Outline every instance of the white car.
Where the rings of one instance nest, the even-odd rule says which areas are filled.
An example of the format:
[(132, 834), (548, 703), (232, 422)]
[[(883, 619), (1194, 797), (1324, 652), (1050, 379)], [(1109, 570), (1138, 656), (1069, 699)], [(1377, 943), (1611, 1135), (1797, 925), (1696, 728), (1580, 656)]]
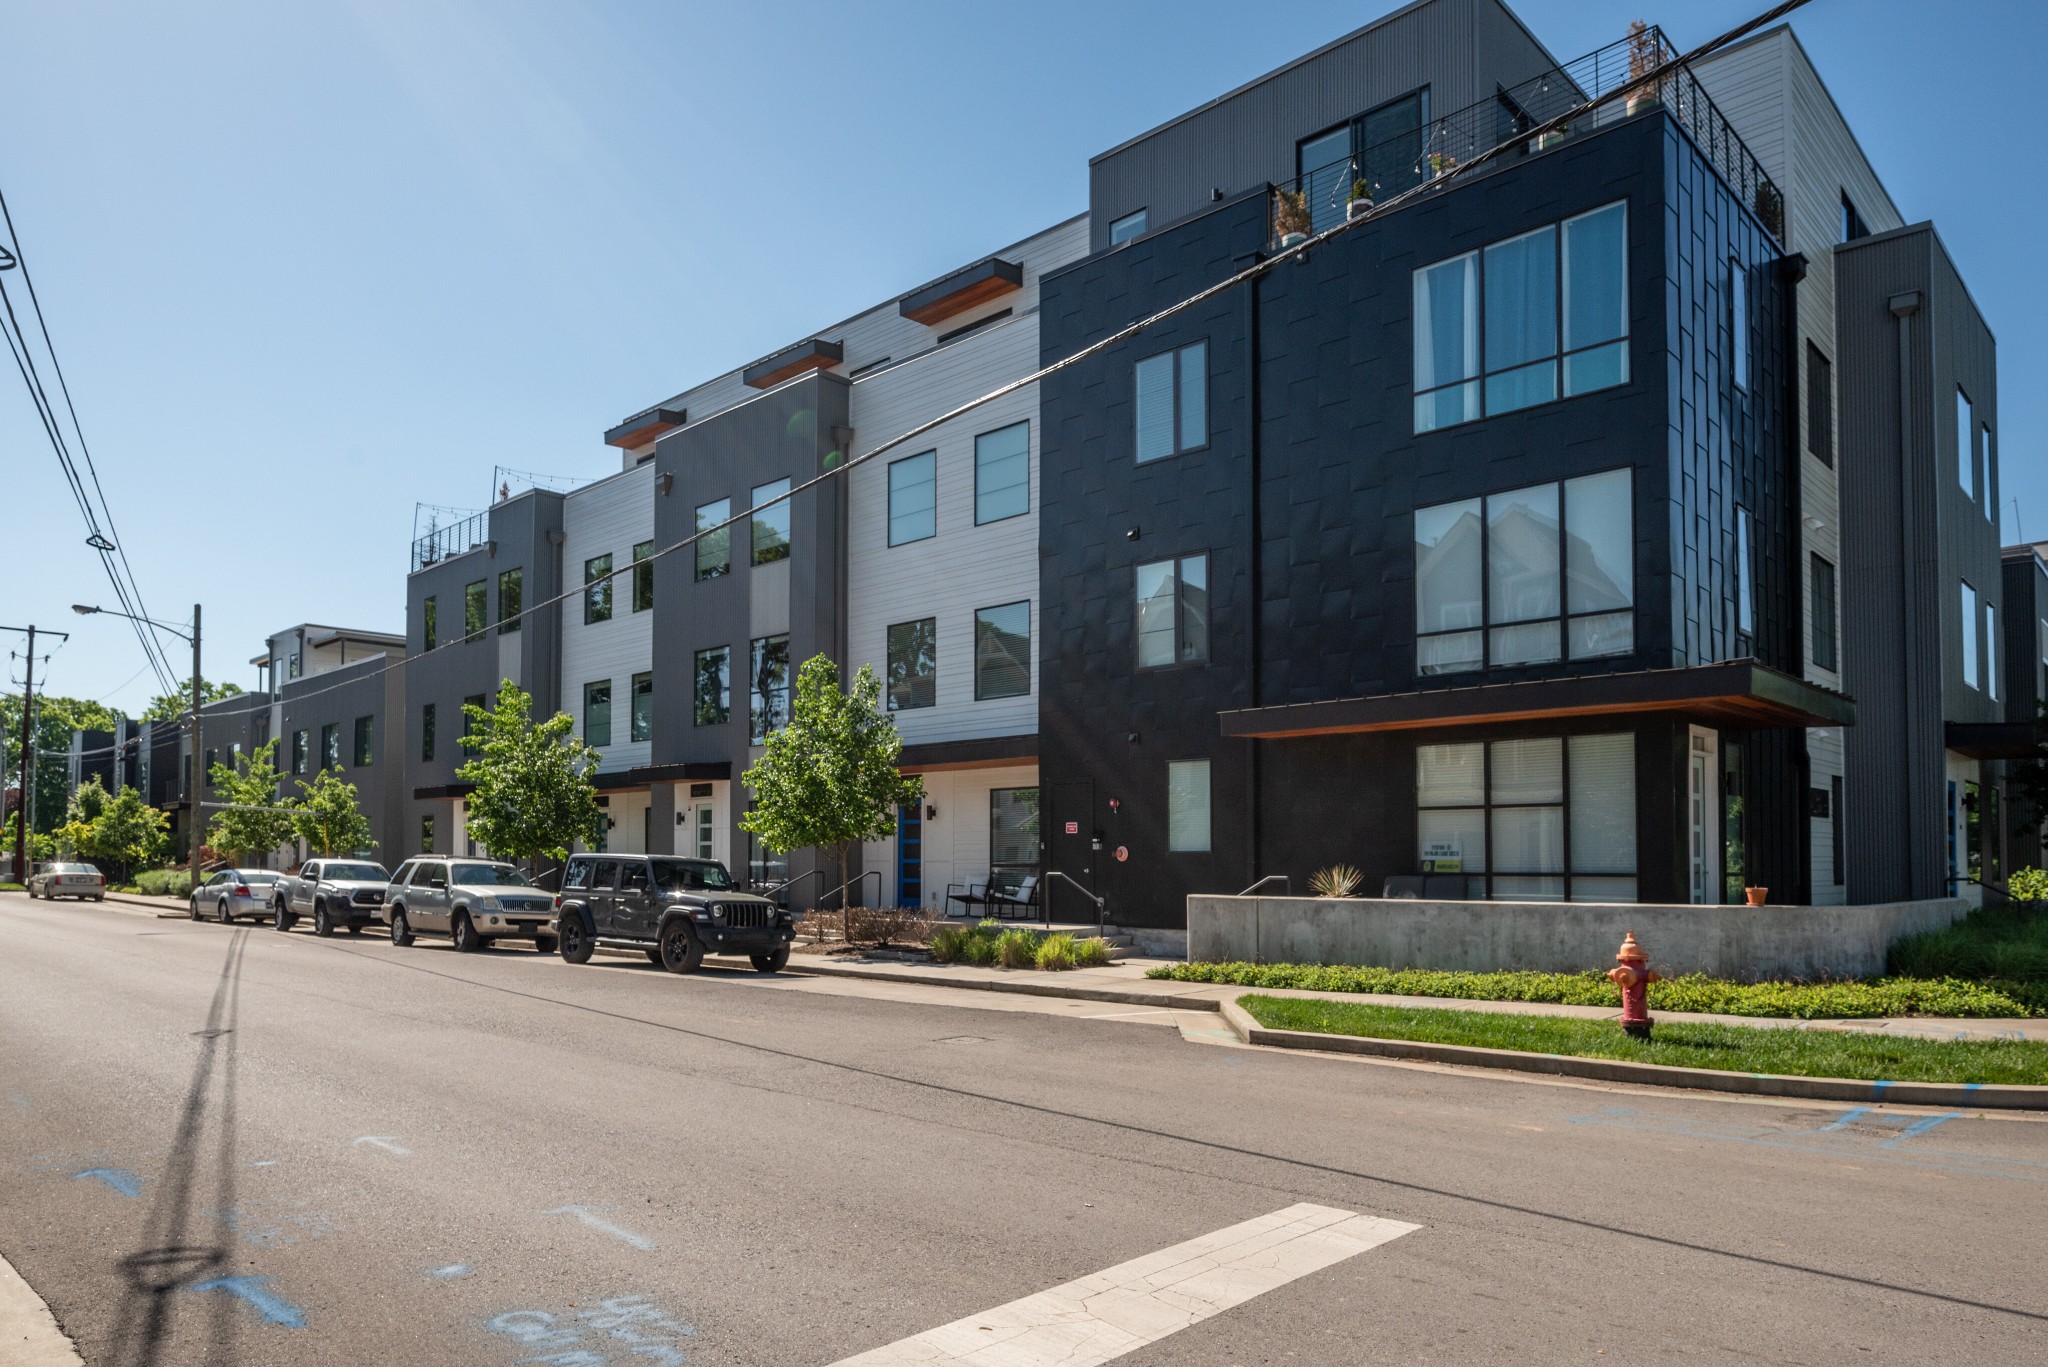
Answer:
[(271, 915), (272, 893), (280, 875), (271, 870), (230, 868), (218, 871), (189, 896), (189, 913), (192, 920), (200, 920), (206, 912), (224, 925), (243, 917), (262, 918)]
[(96, 867), (86, 863), (50, 862), (41, 865), (32, 873), (26, 885), (26, 890), (31, 898), (40, 896), (52, 900), (65, 896), (103, 901), (105, 894), (105, 879)]

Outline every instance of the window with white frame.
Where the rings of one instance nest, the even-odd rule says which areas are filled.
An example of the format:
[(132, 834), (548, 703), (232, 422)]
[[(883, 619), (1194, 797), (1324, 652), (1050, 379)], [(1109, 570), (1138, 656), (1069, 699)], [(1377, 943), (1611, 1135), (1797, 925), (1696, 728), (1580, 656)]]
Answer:
[(1637, 869), (1634, 735), (1620, 733), (1431, 745), (1417, 747), (1418, 848), (1455, 849), (1475, 892), (1504, 900), (1633, 902), (1637, 896)]
[(1135, 409), (1135, 462), (1144, 463), (1204, 447), (1208, 444), (1206, 341), (1195, 343), (1137, 361), (1134, 371)]
[(1417, 641), (1417, 673), (1427, 675), (1625, 655), (1634, 649), (1632, 472), (1622, 469), (1418, 509), (1415, 515)]
[(1420, 433), (1628, 382), (1627, 204), (1619, 202), (1416, 270), (1413, 275), (1414, 431)]

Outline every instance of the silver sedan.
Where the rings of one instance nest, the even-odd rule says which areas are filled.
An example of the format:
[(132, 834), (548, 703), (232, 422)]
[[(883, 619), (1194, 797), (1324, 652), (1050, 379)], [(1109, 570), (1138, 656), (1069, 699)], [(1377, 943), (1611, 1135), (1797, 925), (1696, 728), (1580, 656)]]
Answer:
[(40, 865), (31, 875), (26, 885), (29, 896), (54, 900), (60, 897), (72, 897), (104, 901), (105, 881), (99, 870), (91, 864), (68, 862), (51, 862)]
[(229, 924), (243, 917), (261, 919), (270, 915), (274, 886), (281, 875), (271, 870), (230, 868), (220, 870), (191, 894), (188, 903), (191, 920), (199, 920), (209, 913), (220, 923)]

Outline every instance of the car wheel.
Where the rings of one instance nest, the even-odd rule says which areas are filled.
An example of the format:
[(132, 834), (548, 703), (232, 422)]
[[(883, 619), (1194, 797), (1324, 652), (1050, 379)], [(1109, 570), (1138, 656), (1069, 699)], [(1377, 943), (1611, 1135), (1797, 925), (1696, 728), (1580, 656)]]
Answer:
[(704, 952), (701, 943), (688, 921), (673, 920), (663, 929), (658, 945), (662, 966), (672, 973), (685, 974), (695, 972), (701, 964)]
[(790, 954), (789, 946), (784, 945), (768, 953), (750, 955), (750, 961), (756, 970), (763, 973), (772, 973), (781, 971), (786, 967)]
[(222, 925), (233, 925), (234, 917), (230, 910), (230, 904), (227, 898), (222, 898), (218, 904), (216, 918)]
[(95, 895), (93, 899), (96, 903), (105, 901), (105, 897), (104, 893)]
[(537, 952), (544, 955), (556, 952), (557, 947), (555, 938), (547, 935), (536, 935), (534, 942), (534, 947)]
[(646, 956), (651, 963), (657, 966), (661, 966), (663, 962), (662, 954), (660, 949), (658, 947), (645, 950)]
[(410, 946), (415, 940), (409, 926), (409, 920), (402, 906), (392, 911), (389, 924), (391, 941), (395, 946), (402, 947)]
[(563, 917), (559, 927), (558, 949), (562, 959), (571, 964), (585, 964), (591, 959), (595, 947), (593, 939), (586, 930), (580, 916), (572, 913)]
[(316, 902), (314, 916), (314, 934), (321, 938), (332, 937), (334, 928), (325, 900)]
[(453, 941), (456, 951), (464, 953), (474, 953), (484, 948), (484, 939), (476, 930), (467, 912), (457, 912), (453, 924)]
[(188, 913), (191, 920), (196, 921), (200, 920), (200, 916), (196, 894), (192, 894), (188, 899)]

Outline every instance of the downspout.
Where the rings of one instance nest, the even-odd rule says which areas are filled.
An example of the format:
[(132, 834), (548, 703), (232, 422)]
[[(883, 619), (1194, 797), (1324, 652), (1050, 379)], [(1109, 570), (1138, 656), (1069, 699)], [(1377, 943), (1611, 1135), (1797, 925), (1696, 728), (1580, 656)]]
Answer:
[[(1261, 529), (1261, 453), (1262, 421), (1260, 371), (1261, 351), (1259, 304), (1263, 275), (1253, 277), (1245, 291), (1247, 366), (1246, 375), (1249, 532), (1247, 674), (1250, 706), (1256, 708), (1262, 704), (1260, 663), (1261, 657), (1262, 546)], [(1261, 878), (1259, 866), (1262, 837), (1258, 738), (1246, 737), (1247, 841), (1244, 881), (1248, 886)], [(1252, 253), (1254, 259), (1263, 258), (1263, 251)]]
[[(1891, 296), (1888, 309), (1896, 322), (1898, 349), (1899, 544), (1902, 550), (1901, 567), (1900, 642), (1909, 643), (1913, 638), (1910, 632), (1918, 590), (1918, 544), (1913, 536), (1911, 458), (1912, 436), (1911, 389), (1913, 373), (1910, 322), (1920, 309), (1922, 295), (1914, 290)], [(1904, 720), (1908, 747), (1906, 757), (1906, 898), (1918, 897), (1918, 855), (1924, 823), (1919, 800), (1927, 777), (1912, 739), (1920, 705), (1916, 674), (1917, 652), (1908, 647), (1899, 652)]]

